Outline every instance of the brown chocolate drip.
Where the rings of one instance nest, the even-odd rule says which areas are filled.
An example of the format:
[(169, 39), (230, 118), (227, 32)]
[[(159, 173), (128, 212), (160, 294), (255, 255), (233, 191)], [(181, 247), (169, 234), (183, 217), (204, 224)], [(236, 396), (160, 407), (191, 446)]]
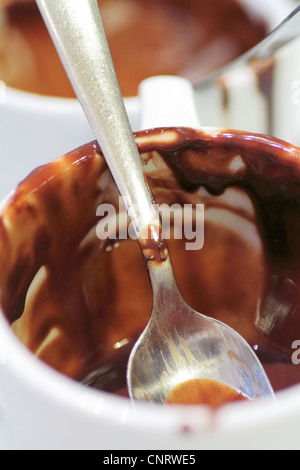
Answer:
[(217, 85), (220, 89), (222, 92), (222, 103), (223, 109), (224, 111), (228, 111), (229, 105), (229, 93), (228, 86), (225, 80), (221, 77), (217, 80)]
[(270, 57), (264, 60), (254, 59), (250, 64), (251, 68), (253, 69), (256, 74), (259, 86), (261, 91), (266, 99), (268, 116), (268, 134), (273, 135), (273, 115), (274, 117), (273, 108), (273, 81), (275, 66), (275, 57)]
[(139, 241), (145, 260), (147, 264), (150, 262), (160, 263), (166, 260), (167, 256), (167, 246), (166, 242), (162, 237), (162, 231), (161, 227), (153, 224), (150, 224), (140, 235)]

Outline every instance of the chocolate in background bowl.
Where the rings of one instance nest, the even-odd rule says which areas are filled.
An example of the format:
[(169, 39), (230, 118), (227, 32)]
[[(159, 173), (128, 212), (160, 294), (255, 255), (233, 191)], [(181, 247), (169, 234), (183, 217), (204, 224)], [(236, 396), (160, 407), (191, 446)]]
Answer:
[[(102, 0), (99, 5), (121, 89), (123, 96), (136, 96), (139, 83), (150, 76), (159, 75), (185, 75), (188, 79), (196, 64), (197, 79), (239, 56), (259, 42), (268, 33), (268, 22), (263, 20), (259, 15), (252, 15), (236, 0), (215, 0), (211, 2), (196, 0)], [(0, 43), (2, 50), (0, 61), (0, 78), (12, 87), (39, 94), (73, 98), (74, 94), (39, 12), (35, 2), (16, 2), (4, 12), (1, 27)]]
[[(59, 98), (26, 92), (6, 85), (0, 81), (0, 126), (1, 146), (0, 171), (1, 175), (0, 194), (1, 199), (19, 183), (34, 167), (51, 161), (54, 156), (61, 155), (93, 139), (94, 137), (78, 102), (72, 98)], [(252, 132), (271, 132), (265, 124), (265, 116), (270, 108), (258, 91), (253, 89), (253, 78), (251, 77), (244, 82), (245, 75), (243, 69), (230, 86), (230, 91), (225, 95), (229, 97), (224, 107), (223, 87), (219, 83), (213, 84), (211, 89), (202, 93), (196, 103), (202, 125), (246, 129)], [(289, 125), (285, 116), (293, 116), (293, 122), (298, 120), (298, 107), (291, 104), (287, 109), (287, 103), (290, 103), (290, 75), (297, 78), (299, 74), (295, 68), (298, 61), (292, 63), (284, 64), (282, 72), (276, 82), (274, 114), (277, 122), (274, 135), (297, 144), (297, 130)], [(261, 18), (268, 23), (268, 28), (273, 30), (292, 10), (295, 3), (288, 0), (242, 0), (250, 14)], [(143, 128), (141, 124), (141, 110), (139, 97), (124, 98), (133, 130), (139, 130)]]
[[(300, 372), (292, 362), (292, 343), (300, 337), (299, 298), (300, 254), (298, 247), (300, 225), (299, 209), (300, 149), (284, 142), (265, 136), (226, 130), (197, 131), (187, 128), (172, 128), (138, 132), (136, 136), (149, 182), (158, 204), (205, 204), (205, 237), (203, 249), (196, 251), (185, 250), (184, 240), (170, 240), (169, 245), (176, 278), (183, 296), (196, 310), (225, 322), (241, 333), (256, 351), (266, 368), (275, 389), (279, 390), (299, 382)], [(138, 243), (132, 240), (98, 240), (97, 235), (97, 207), (101, 204), (113, 204), (118, 209), (118, 193), (97, 144), (92, 142), (32, 172), (17, 188), (4, 208), (1, 215), (0, 266), (1, 306), (15, 333), (32, 353), (63, 374), (106, 391), (124, 393), (127, 358), (132, 346), (148, 321), (151, 309), (151, 290)]]

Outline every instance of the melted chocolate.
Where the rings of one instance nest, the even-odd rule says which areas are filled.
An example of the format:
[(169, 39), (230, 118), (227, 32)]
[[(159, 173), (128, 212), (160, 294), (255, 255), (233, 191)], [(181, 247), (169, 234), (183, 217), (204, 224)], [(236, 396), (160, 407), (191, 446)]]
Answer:
[[(210, 2), (202, 0), (102, 0), (99, 4), (111, 52), (123, 95), (128, 96), (136, 96), (140, 81), (150, 76), (165, 74), (184, 75), (194, 81), (221, 66), (238, 56), (259, 42), (267, 33), (265, 24), (261, 21), (250, 18), (236, 0), (217, 0)], [(8, 14), (7, 22), (0, 35), (0, 44), (3, 52), (0, 62), (0, 78), (11, 86), (33, 92), (50, 95), (73, 97), (73, 92), (35, 3), (30, 1), (22, 4), (17, 2), (7, 10)]]
[[(149, 184), (158, 203), (205, 204), (205, 243), (200, 251), (185, 250), (185, 240), (170, 239), (168, 243), (178, 285), (186, 301), (196, 310), (225, 322), (241, 333), (253, 347), (264, 364), (275, 388), (280, 389), (300, 380), (299, 368), (291, 363), (292, 343), (300, 337), (300, 301), (299, 297), (300, 257), (299, 241), (300, 231), (300, 149), (268, 136), (225, 130), (211, 133), (180, 128), (139, 132), (135, 135), (142, 157)], [(2, 212), (0, 223), (0, 297), (2, 309), (17, 335), (35, 355), (64, 374), (105, 390), (126, 393), (125, 373), (128, 356), (135, 341), (147, 323), (151, 310), (151, 288), (139, 245), (135, 240), (99, 240), (95, 234), (99, 218), (95, 215), (99, 204), (110, 203), (118, 207), (118, 193), (97, 144), (93, 142), (64, 156), (50, 164), (37, 169), (20, 184)]]
[(217, 409), (226, 404), (232, 402), (249, 400), (245, 395), (226, 384), (210, 379), (191, 379), (181, 383), (174, 387), (169, 394), (166, 400), (166, 405), (182, 404), (195, 405), (199, 404), (206, 405), (214, 409)]
[(146, 263), (152, 262), (156, 263), (160, 263), (166, 260), (168, 255), (167, 252), (167, 246), (166, 242), (162, 237), (162, 228), (156, 225), (150, 224), (144, 231), (140, 234), (139, 241)]

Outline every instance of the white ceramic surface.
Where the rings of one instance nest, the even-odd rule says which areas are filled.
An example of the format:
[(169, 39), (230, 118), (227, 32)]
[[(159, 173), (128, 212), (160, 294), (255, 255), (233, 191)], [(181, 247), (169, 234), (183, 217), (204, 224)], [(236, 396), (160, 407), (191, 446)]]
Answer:
[[(0, 449), (188, 449), (300, 449), (299, 425), (300, 411), (300, 385), (278, 394), (277, 405), (267, 400), (256, 405), (245, 403), (226, 406), (213, 420), (210, 412), (200, 407), (163, 409), (143, 404), (133, 405), (126, 399), (86, 388), (56, 372), (35, 358), (19, 341), (12, 332), (4, 317), (0, 314)], [(36, 166), (51, 160), (55, 157), (93, 138), (92, 134), (76, 101), (47, 98), (7, 89), (5, 103), (1, 105), (0, 114), (2, 153), (0, 161), (1, 185), (1, 199), (23, 177)], [(140, 101), (134, 97), (126, 103), (132, 125), (135, 130), (141, 127)], [(236, 106), (226, 122), (240, 123), (245, 117), (245, 106)], [(203, 101), (197, 111), (203, 124), (218, 126), (218, 122), (210, 123)], [(287, 2), (265, 2), (272, 5), (271, 12), (286, 13)], [(239, 104), (253, 96), (246, 81), (244, 92), (233, 101)], [(225, 123), (224, 112), (219, 108), (218, 119)], [(243, 121), (250, 131), (254, 122)], [(283, 102), (283, 111), (286, 112), (286, 99), (277, 98)], [(288, 83), (290, 78), (285, 74), (284, 78)], [(295, 70), (294, 81), (299, 71)], [(260, 105), (265, 110), (265, 102)], [(263, 121), (258, 127), (264, 127)], [(35, 137), (31, 135), (35, 128)], [(280, 6), (276, 11), (275, 4)], [(265, 4), (261, 0), (258, 5)]]

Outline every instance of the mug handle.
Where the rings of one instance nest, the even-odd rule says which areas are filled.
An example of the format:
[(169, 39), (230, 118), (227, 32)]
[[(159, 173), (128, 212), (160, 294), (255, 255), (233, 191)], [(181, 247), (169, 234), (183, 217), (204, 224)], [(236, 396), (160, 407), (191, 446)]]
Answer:
[(141, 120), (140, 125), (141, 129), (146, 129), (166, 127), (189, 127), (198, 129), (201, 127), (199, 115), (195, 101), (195, 91), (192, 83), (183, 77), (163, 75), (164, 76), (155, 76), (144, 80), (140, 83), (138, 96), (140, 103)]

